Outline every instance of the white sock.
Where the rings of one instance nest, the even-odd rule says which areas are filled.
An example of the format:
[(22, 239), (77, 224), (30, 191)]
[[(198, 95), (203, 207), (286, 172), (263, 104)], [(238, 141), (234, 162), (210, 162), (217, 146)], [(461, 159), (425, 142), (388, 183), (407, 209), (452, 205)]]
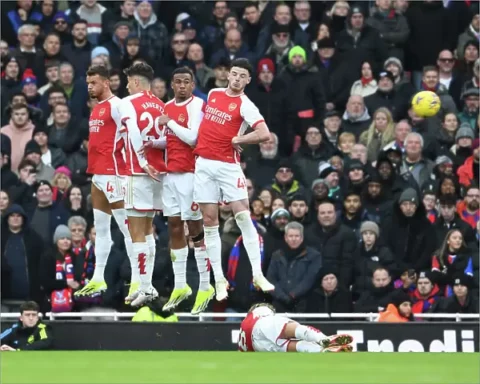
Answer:
[(297, 340), (296, 348), (297, 352), (310, 353), (318, 353), (322, 352), (323, 349), (319, 344), (303, 340), (299, 340), (298, 342)]
[(110, 225), (111, 225), (111, 215), (99, 210), (95, 209), (93, 210), (94, 216), (94, 224), (96, 229), (95, 252), (96, 263), (94, 273), (91, 280), (97, 282), (104, 281), (104, 271), (112, 245)]
[(249, 257), (252, 268), (252, 274), (255, 278), (255, 276), (263, 275), (261, 267), (261, 261), (260, 246), (257, 231), (253, 225), (249, 211), (243, 211), (236, 214), (235, 217), (236, 222), (242, 234), (243, 244)]
[(301, 324), (296, 327), (295, 332), (295, 338), (300, 340), (304, 340), (310, 342), (318, 343), (322, 340), (326, 338), (327, 336), (317, 329), (309, 326), (301, 325)]
[(173, 266), (174, 276), (174, 289), (183, 289), (186, 285), (186, 269), (187, 259), (189, 250), (188, 246), (183, 248), (174, 250), (175, 249), (171, 249), (171, 257)]
[(156, 248), (156, 242), (153, 234), (151, 234), (146, 236), (146, 241), (148, 248), (149, 253), (149, 257), (147, 259), (147, 274), (149, 274), (150, 278), (150, 284), (152, 280), (152, 279), (155, 262)]
[(133, 252), (137, 259), (137, 266), (139, 274), (140, 282), (140, 289), (145, 290), (151, 287), (151, 283), (152, 275), (153, 274), (149, 273), (148, 263), (151, 258), (149, 254), (148, 246), (146, 242), (140, 243), (133, 243)]
[(211, 266), (213, 270), (215, 281), (218, 282), (226, 279), (225, 278), (223, 272), (221, 260), (221, 241), (218, 226), (207, 227), (205, 226), (204, 228), (206, 252), (207, 256), (210, 261)]
[(118, 226), (124, 237), (125, 245), (128, 257), (130, 261), (131, 269), (131, 283), (139, 283), (139, 276), (138, 269), (136, 266), (137, 262), (137, 258), (133, 253), (131, 236), (128, 229), (128, 220), (125, 209), (113, 209), (112, 213)]
[(200, 279), (199, 286), (199, 290), (206, 291), (209, 289), (210, 281), (210, 272), (208, 266), (208, 260), (206, 251), (204, 246), (202, 247), (195, 247), (194, 252)]

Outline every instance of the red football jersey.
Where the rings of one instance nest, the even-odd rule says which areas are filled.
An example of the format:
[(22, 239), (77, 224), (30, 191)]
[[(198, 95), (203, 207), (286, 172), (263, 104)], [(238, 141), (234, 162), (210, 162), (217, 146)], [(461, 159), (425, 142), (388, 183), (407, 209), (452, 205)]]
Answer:
[(164, 126), (160, 126), (158, 122), (159, 117), (164, 114), (165, 103), (148, 91), (144, 91), (127, 97), (123, 99), (119, 108), (122, 125), (127, 126), (126, 164), (127, 175), (141, 175), (146, 174), (140, 164), (146, 161), (158, 171), (164, 173), (166, 169), (163, 150), (156, 148), (149, 149), (146, 153), (146, 157), (137, 155), (138, 150), (147, 140), (156, 140), (163, 136), (163, 130)]
[[(165, 133), (167, 142), (166, 155), (167, 172), (172, 173), (189, 173), (194, 172), (195, 166), (195, 157), (193, 153), (193, 149), (190, 145), (179, 139), (171, 129), (167, 127)], [(182, 103), (176, 103), (174, 99), (165, 104), (165, 113), (179, 125), (188, 129), (198, 132), (199, 127), (204, 115), (205, 104), (203, 100), (197, 97), (193, 96)]]
[(234, 96), (230, 96), (226, 93), (226, 89), (214, 89), (209, 92), (204, 118), (200, 124), (198, 139), (194, 154), (207, 159), (216, 160), (231, 163), (239, 163), (239, 154), (234, 149), (231, 143), (232, 138), (236, 136), (243, 135), (249, 126), (254, 127), (265, 120), (258, 109), (245, 94)]
[(252, 333), (255, 325), (257, 321), (262, 317), (256, 315), (255, 316), (253, 312), (249, 312), (241, 324), (240, 331), (238, 343), (238, 350), (244, 352), (254, 352), (252, 337)]
[(125, 175), (126, 171), (126, 167), (122, 152), (125, 145), (124, 140), (125, 136), (121, 132), (121, 121), (118, 106), (122, 99), (115, 96), (109, 98), (98, 103), (93, 109), (90, 116), (89, 123), (88, 165), (87, 173), (98, 175)]

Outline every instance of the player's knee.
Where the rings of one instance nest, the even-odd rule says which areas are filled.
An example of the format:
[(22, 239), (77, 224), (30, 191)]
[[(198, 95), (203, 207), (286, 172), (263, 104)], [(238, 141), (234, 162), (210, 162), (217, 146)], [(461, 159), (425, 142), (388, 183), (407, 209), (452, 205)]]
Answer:
[(108, 214), (100, 210), (94, 209), (94, 223), (97, 237), (105, 238), (110, 237), (110, 235), (111, 215)]
[(208, 215), (203, 215), (203, 222), (204, 226), (209, 227), (219, 226), (218, 225), (218, 216), (213, 214), (211, 215), (206, 214)]
[(198, 243), (204, 240), (205, 235), (203, 231), (200, 232), (200, 233), (194, 236), (191, 236), (191, 238), (194, 243)]
[(171, 226), (169, 224), (169, 228), (170, 236), (173, 238), (171, 239), (181, 240), (185, 238), (185, 233), (184, 228), (182, 223), (181, 225), (177, 225)]

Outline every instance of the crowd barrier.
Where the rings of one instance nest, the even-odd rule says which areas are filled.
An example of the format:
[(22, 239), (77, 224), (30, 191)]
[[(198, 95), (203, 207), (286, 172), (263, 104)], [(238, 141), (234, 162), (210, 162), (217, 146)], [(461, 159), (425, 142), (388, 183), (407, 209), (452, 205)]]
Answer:
[[(149, 350), (166, 351), (173, 350), (196, 351), (236, 351), (240, 324), (234, 322), (216, 321), (191, 321), (192, 319), (175, 323), (135, 323), (127, 321), (99, 321), (100, 313), (83, 313), (84, 320), (61, 320), (68, 314), (54, 314), (54, 320), (45, 320), (52, 327), (54, 338), (54, 349), (61, 350)], [(325, 334), (348, 333), (354, 337), (354, 350), (373, 352), (479, 352), (479, 321), (469, 321), (460, 315), (456, 315), (464, 321), (420, 321), (399, 324), (362, 321), (335, 321), (330, 320), (320, 322), (301, 314), (292, 317), (301, 317), (304, 323), (321, 329)], [(11, 325), (15, 318), (10, 314), (2, 314), (2, 330)], [(117, 318), (126, 318), (132, 314), (116, 314)], [(219, 314), (207, 314), (203, 317), (219, 317)], [(114, 313), (105, 313), (110, 319)], [(89, 317), (97, 321), (86, 321)], [(348, 314), (340, 314), (343, 319)], [(189, 318), (188, 313), (181, 317)], [(316, 315), (317, 319), (324, 317)]]

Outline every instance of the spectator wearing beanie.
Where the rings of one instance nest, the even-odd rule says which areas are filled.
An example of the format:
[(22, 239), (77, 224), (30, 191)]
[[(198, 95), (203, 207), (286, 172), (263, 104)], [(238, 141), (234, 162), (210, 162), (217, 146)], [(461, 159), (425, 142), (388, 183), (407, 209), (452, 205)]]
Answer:
[(434, 313), (467, 314), (479, 314), (479, 306), (478, 297), (475, 293), (475, 279), (470, 276), (461, 273), (456, 275), (452, 278), (453, 290), (453, 295), (447, 298), (442, 298), (434, 304), (431, 311)]
[(280, 80), (285, 87), (288, 95), (288, 101), (285, 105), (282, 114), (286, 122), (287, 132), (294, 132), (298, 135), (303, 136), (310, 125), (319, 126), (324, 113), (325, 101), (325, 92), (316, 68), (308, 68), (306, 52), (301, 46), (295, 46), (288, 52), (289, 64), (278, 76)]
[(275, 175), (274, 183), (271, 185), (270, 189), (273, 190), (276, 194), (285, 199), (289, 198), (296, 194), (301, 194), (305, 196), (306, 194), (305, 188), (303, 187), (297, 179), (292, 165), (289, 160), (282, 160), (278, 165)]
[(251, 86), (247, 87), (245, 91), (247, 95), (258, 108), (265, 120), (271, 131), (279, 134), (284, 132), (281, 128), (283, 125), (279, 112), (282, 107), (283, 98), (286, 97), (286, 92), (276, 78), (277, 71), (271, 58), (265, 57), (258, 61), (256, 72), (257, 77), (256, 82), (252, 80)]
[(376, 222), (370, 221), (365, 221), (361, 224), (360, 231), (360, 242), (354, 257), (355, 264), (354, 267), (354, 282), (352, 290), (357, 299), (363, 292), (368, 291), (373, 287), (371, 278), (375, 270), (382, 267), (386, 269), (395, 280), (399, 273), (399, 269), (394, 256), (391, 251), (387, 247), (380, 244), (380, 229)]
[(35, 164), (36, 168), (37, 176), (37, 180), (45, 180), (49, 182), (53, 179), (55, 170), (50, 166), (44, 164), (41, 159), (42, 154), (41, 149), (37, 142), (35, 140), (31, 140), (26, 144), (25, 148), (24, 159), (31, 161)]
[(410, 81), (405, 77), (404, 72), (404, 67), (401, 61), (396, 57), (389, 57), (384, 64), (383, 69), (392, 73), (394, 77), (394, 91), (401, 93), (409, 99), (416, 93), (414, 87)]
[(427, 271), (422, 271), (419, 275), (417, 280), (416, 287), (412, 294), (412, 311), (414, 314), (421, 313), (425, 313), (430, 312), (431, 308), (440, 300), (440, 289), (437, 284), (434, 283), (434, 280), (431, 272)]
[(403, 191), (393, 209), (392, 215), (387, 218), (382, 225), (382, 238), (385, 244), (393, 253), (399, 265), (401, 274), (410, 269), (423, 270), (429, 266), (431, 257), (433, 253), (435, 245), (435, 233), (432, 225), (426, 216), (425, 208), (414, 189), (409, 188)]
[[(339, 285), (336, 272), (334, 269), (322, 268), (317, 279), (318, 283), (307, 297), (307, 302), (306, 313), (325, 313), (330, 315), (332, 313), (349, 313), (353, 312), (352, 296), (348, 290)], [(338, 318), (334, 318), (331, 320), (341, 321), (342, 319)]]
[(117, 69), (121, 69), (121, 62), (126, 52), (126, 40), (131, 32), (132, 27), (132, 23), (127, 21), (119, 21), (114, 24), (113, 29), (113, 34), (109, 41), (102, 43), (109, 53), (110, 62), (112, 67)]
[(389, 322), (398, 323), (405, 322), (414, 321), (412, 310), (412, 301), (409, 295), (401, 291), (397, 291), (393, 296), (385, 311), (381, 312), (377, 322)]
[(471, 129), (467, 124), (462, 124), (456, 133), (455, 138), (455, 145), (450, 148), (450, 152), (454, 155), (454, 161), (455, 169), (459, 170), (458, 169), (468, 158), (472, 156), (472, 145), (475, 138), (474, 133)]
[(479, 165), (480, 145), (480, 141), (478, 138), (474, 140), (471, 148), (473, 152), (473, 155), (467, 158), (463, 164), (463, 165), (458, 168), (457, 173), (459, 180), (460, 184), (467, 188), (470, 185), (479, 185), (480, 178), (479, 177), (479, 171), (480, 163)]
[(270, 217), (271, 226), (268, 230), (269, 237), (271, 238), (272, 244), (272, 250), (276, 251), (283, 246), (284, 242), (285, 227), (290, 222), (291, 216), (288, 210), (284, 208), (276, 208), (272, 213)]
[(386, 192), (378, 171), (375, 168), (370, 174), (370, 176), (365, 184), (366, 188), (362, 192), (362, 203), (364, 208), (368, 214), (368, 216), (372, 218), (374, 222), (378, 223), (383, 222), (386, 216), (390, 214), (393, 207), (393, 199), (389, 199), (388, 195)]

